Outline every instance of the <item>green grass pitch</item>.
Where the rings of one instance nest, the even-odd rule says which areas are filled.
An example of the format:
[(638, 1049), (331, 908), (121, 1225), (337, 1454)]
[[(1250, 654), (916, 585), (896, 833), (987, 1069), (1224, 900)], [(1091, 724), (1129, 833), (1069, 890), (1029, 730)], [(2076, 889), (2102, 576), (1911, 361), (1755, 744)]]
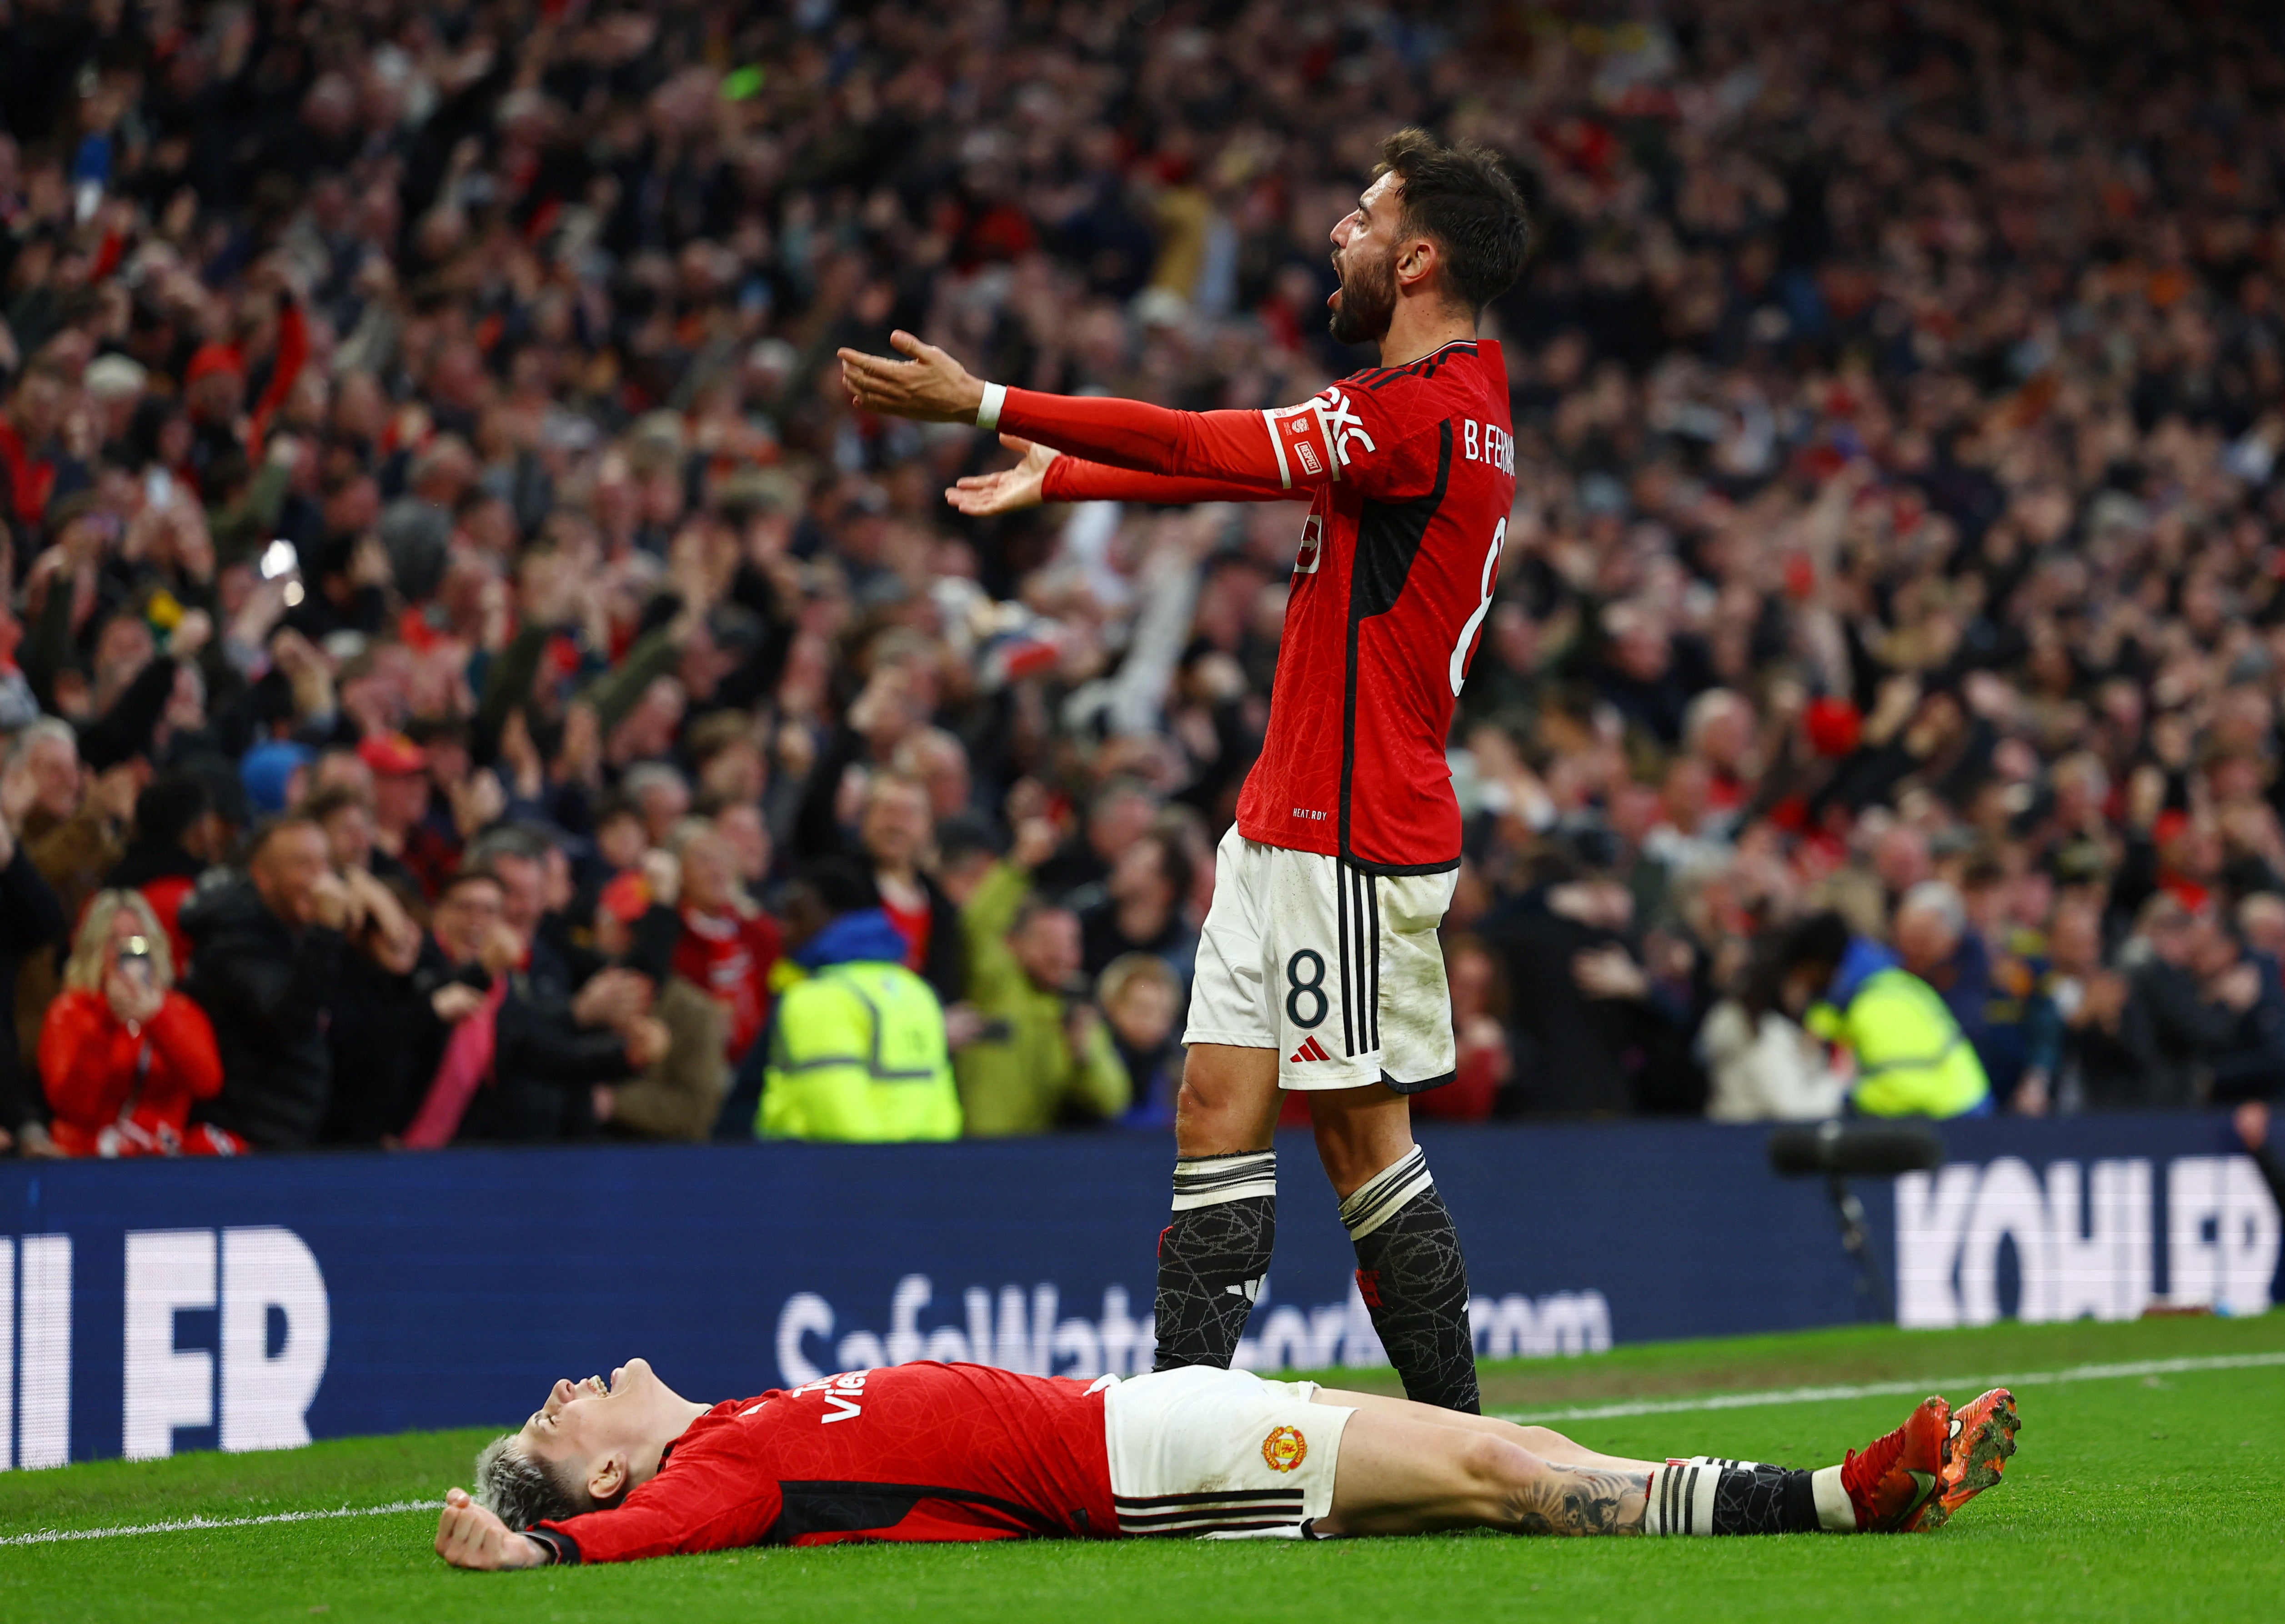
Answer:
[[(2020, 1384), (2024, 1432), (2006, 1480), (1936, 1534), (1893, 1538), (1560, 1542), (1476, 1534), (1323, 1544), (1131, 1542), (750, 1550), (607, 1568), (474, 1575), (447, 1571), (430, 1552), (434, 1511), (0, 1546), (0, 1620), (1052, 1620), (1307, 1621), (1450, 1619), (1756, 1620), (2272, 1620), (2285, 1616), (2285, 1363)], [(1486, 1366), (1487, 1406), (1509, 1414), (1686, 1400), (1692, 1395), (1942, 1378), (1955, 1402), (1973, 1396), (1975, 1378), (2037, 1376), (2097, 1363), (2222, 1358), (2285, 1351), (2285, 1311), (2251, 1321), (2179, 1320), (1920, 1334), (1876, 1329), (1629, 1348), (1590, 1359)], [(466, 1474), (482, 1432), (330, 1441), (298, 1452), (106, 1463), (0, 1476), (0, 1537), (202, 1517), (213, 1519), (434, 1498)], [(1901, 1419), (1912, 1398), (1882, 1394), (1551, 1423), (1597, 1447), (1639, 1456), (1704, 1452), (1807, 1465), (1826, 1463)]]

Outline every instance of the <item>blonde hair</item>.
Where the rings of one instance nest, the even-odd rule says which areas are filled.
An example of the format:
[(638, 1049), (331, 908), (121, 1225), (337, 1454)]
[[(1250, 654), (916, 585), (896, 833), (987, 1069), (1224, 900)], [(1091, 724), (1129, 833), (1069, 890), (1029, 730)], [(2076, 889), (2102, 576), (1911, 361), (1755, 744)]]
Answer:
[(1112, 960), (1100, 975), (1096, 988), (1097, 1004), (1108, 1008), (1136, 981), (1149, 981), (1165, 987), (1179, 999), (1182, 992), (1179, 978), (1163, 958), (1147, 952), (1131, 952)]
[(128, 888), (100, 890), (90, 902), (62, 973), (63, 985), (69, 989), (99, 992), (111, 967), (108, 939), (115, 916), (122, 908), (135, 916), (139, 932), (146, 940), (153, 967), (154, 985), (161, 991), (172, 990), (176, 973), (169, 940), (149, 902), (140, 892)]

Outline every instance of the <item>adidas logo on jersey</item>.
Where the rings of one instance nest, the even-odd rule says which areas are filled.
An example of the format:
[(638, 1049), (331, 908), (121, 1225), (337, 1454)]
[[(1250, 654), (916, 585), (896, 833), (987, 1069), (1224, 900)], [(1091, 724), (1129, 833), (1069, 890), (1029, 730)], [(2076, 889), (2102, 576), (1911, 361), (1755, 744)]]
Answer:
[(1333, 1058), (1313, 1034), (1307, 1039), (1289, 1059), (1289, 1063), (1299, 1063), (1309, 1062), (1330, 1061)]

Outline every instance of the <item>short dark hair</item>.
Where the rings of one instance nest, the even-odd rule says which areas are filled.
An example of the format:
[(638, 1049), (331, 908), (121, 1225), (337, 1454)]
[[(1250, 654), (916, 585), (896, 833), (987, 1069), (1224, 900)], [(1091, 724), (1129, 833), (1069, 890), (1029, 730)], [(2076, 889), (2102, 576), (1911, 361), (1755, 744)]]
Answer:
[(1034, 921), (1048, 914), (1070, 914), (1073, 911), (1064, 901), (1037, 891), (1031, 891), (1017, 904), (1007, 934), (1011, 937), (1022, 935)]
[(137, 838), (156, 844), (177, 843), (197, 821), (213, 809), (214, 796), (206, 781), (190, 773), (174, 773), (154, 779), (138, 793), (134, 810), (134, 828)]
[(1530, 222), (1527, 207), (1504, 161), (1488, 147), (1465, 140), (1446, 146), (1418, 128), (1405, 128), (1386, 137), (1375, 177), (1394, 172), (1402, 182), (1402, 219), (1406, 229), (1433, 238), (1444, 251), (1449, 294), (1474, 314), (1509, 289), (1522, 272), (1530, 247)]
[(1847, 953), (1852, 934), (1843, 917), (1834, 910), (1826, 910), (1794, 922), (1786, 934), (1779, 957), (1784, 973), (1809, 967), (1837, 968)]
[(1176, 908), (1181, 907), (1189, 896), (1195, 882), (1195, 867), (1185, 842), (1179, 831), (1166, 828), (1153, 828), (1143, 834), (1142, 840), (1155, 845), (1160, 855), (1160, 874), (1169, 886)]
[(246, 861), (251, 865), (277, 836), (296, 828), (308, 828), (323, 836), (322, 825), (301, 812), (287, 812), (265, 819), (256, 825), (248, 842), (246, 853)]
[(306, 798), (296, 810), (300, 815), (322, 824), (342, 811), (352, 807), (370, 811), (370, 804), (364, 791), (353, 785), (336, 783)]
[(849, 858), (836, 855), (810, 859), (799, 868), (793, 883), (810, 890), (828, 914), (835, 917), (881, 906), (881, 899), (876, 878), (868, 867)]
[(471, 884), (484, 884), (498, 890), (504, 890), (499, 876), (489, 868), (463, 867), (446, 876), (438, 884), (435, 899), (440, 905), (459, 890)]

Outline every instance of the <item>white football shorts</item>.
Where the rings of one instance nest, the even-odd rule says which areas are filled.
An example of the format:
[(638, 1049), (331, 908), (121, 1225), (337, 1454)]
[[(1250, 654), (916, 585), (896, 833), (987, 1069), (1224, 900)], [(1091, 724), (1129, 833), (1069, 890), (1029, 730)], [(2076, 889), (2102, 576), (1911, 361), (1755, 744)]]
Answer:
[(1184, 1042), (1276, 1049), (1281, 1088), (1291, 1090), (1344, 1090), (1383, 1081), (1398, 1093), (1417, 1093), (1450, 1080), (1457, 1068), (1450, 1003), (1438, 928), (1454, 893), (1458, 871), (1390, 875), (1353, 866), (1331, 856), (1274, 847), (1245, 839), (1233, 827), (1219, 843), (1213, 901), (1202, 931)]
[(1339, 1440), (1353, 1408), (1312, 1402), (1316, 1383), (1271, 1381), (1242, 1370), (1188, 1367), (1111, 1382), (1105, 1393), (1105, 1425), (1111, 1489), (1122, 1535), (1233, 1538), (1299, 1538), (1331, 1509)]

